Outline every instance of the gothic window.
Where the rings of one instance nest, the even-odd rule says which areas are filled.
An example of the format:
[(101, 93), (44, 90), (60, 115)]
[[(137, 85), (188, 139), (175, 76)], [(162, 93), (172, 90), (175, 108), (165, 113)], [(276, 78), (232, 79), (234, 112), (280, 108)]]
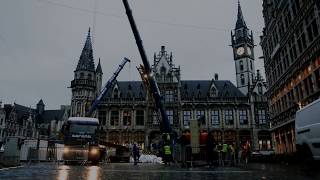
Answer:
[(243, 61), (241, 59), (240, 64), (240, 71), (243, 71), (244, 69)]
[(166, 71), (166, 69), (163, 65), (160, 69), (161, 79), (163, 81), (165, 81)]
[(253, 64), (251, 60), (250, 61), (250, 69), (253, 70)]
[(206, 124), (205, 119), (205, 111), (203, 110), (198, 110), (196, 111), (197, 115), (196, 113), (196, 118), (197, 120), (203, 117), (204, 117), (203, 121), (201, 121), (201, 124), (205, 125)]
[(115, 88), (113, 94), (113, 98), (119, 98), (119, 94), (118, 96), (119, 92), (117, 88)]
[(220, 123), (219, 115), (219, 111), (217, 110), (212, 110), (211, 113), (211, 125), (214, 126), (218, 126)]
[(166, 110), (166, 112), (168, 119), (170, 123), (170, 125), (173, 125), (173, 118), (174, 120), (173, 110)]
[(110, 125), (113, 126), (118, 126), (119, 124), (119, 111), (111, 111)]
[(127, 110), (123, 111), (123, 126), (131, 126), (131, 111)]
[(76, 105), (76, 115), (78, 116), (82, 115), (80, 114), (81, 112), (81, 104), (79, 101)]
[(158, 119), (158, 115), (156, 111), (153, 111), (153, 119), (152, 117), (153, 121), (153, 125), (158, 125), (159, 124)]
[(257, 118), (259, 125), (265, 125), (266, 123), (266, 114), (265, 110), (261, 109), (257, 111)]
[(136, 113), (136, 125), (139, 126), (144, 126), (144, 110), (137, 110)]
[(261, 96), (263, 93), (262, 84), (260, 82), (258, 85), (258, 92)]
[(247, 125), (248, 123), (247, 111), (245, 110), (239, 110), (239, 117), (240, 125)]
[(228, 125), (233, 125), (234, 124), (233, 111), (231, 110), (226, 110), (224, 111), (225, 119), (225, 124)]
[(92, 80), (92, 75), (90, 74), (88, 74), (88, 79), (91, 80)]
[(212, 87), (210, 91), (210, 97), (216, 97), (217, 95), (217, 91), (215, 87)]
[(186, 110), (184, 111), (183, 112), (183, 123), (184, 127), (188, 128), (190, 124), (191, 115), (191, 111), (190, 110)]
[(241, 85), (243, 85), (245, 84), (244, 74), (242, 74), (240, 75)]
[(104, 127), (106, 124), (106, 111), (99, 111), (98, 116), (99, 121)]
[(236, 31), (236, 35), (238, 38), (243, 36), (242, 30), (240, 29), (239, 29)]
[(84, 73), (82, 73), (84, 72), (80, 73), (80, 79), (84, 79)]
[(166, 91), (165, 92), (165, 101), (168, 102), (174, 102), (174, 91), (172, 90), (168, 90)]

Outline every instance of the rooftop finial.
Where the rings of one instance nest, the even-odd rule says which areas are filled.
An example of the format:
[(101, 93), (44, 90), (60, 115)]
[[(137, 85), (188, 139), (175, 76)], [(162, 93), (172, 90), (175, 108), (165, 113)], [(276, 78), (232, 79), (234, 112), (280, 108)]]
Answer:
[(90, 28), (89, 26), (88, 33), (88, 37), (90, 37)]

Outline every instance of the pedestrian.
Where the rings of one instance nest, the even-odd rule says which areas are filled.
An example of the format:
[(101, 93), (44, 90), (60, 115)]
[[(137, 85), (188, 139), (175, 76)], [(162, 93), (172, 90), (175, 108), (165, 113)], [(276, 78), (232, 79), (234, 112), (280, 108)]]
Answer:
[(137, 164), (139, 160), (140, 156), (139, 148), (135, 142), (132, 148), (132, 152), (134, 161), (134, 165), (138, 165)]
[(228, 145), (225, 143), (223, 143), (222, 148), (222, 157), (223, 167), (226, 162), (227, 154)]
[(213, 136), (211, 132), (210, 132), (207, 139), (206, 144), (207, 148), (206, 146), (207, 154), (207, 162), (209, 166), (209, 167), (213, 167), (214, 165), (214, 153), (215, 141)]

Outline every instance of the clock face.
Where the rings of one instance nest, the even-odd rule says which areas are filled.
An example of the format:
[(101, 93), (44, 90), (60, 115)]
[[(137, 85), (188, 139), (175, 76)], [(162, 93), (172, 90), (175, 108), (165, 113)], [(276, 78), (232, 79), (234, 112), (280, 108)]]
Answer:
[(239, 47), (236, 52), (237, 52), (237, 55), (242, 55), (243, 54), (245, 49), (243, 47)]
[(248, 55), (251, 55), (252, 53), (250, 46), (249, 48), (248, 46), (247, 51)]

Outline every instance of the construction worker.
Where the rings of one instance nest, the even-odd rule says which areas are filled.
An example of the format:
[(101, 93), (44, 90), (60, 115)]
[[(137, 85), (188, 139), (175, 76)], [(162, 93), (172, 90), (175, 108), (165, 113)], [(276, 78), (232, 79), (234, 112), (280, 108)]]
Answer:
[(164, 161), (167, 166), (167, 164), (170, 165), (170, 163), (172, 160), (172, 153), (171, 148), (169, 144), (170, 143), (166, 143), (164, 146)]
[(225, 164), (227, 159), (225, 158), (227, 158), (228, 144), (224, 143), (223, 142), (222, 149), (222, 157), (223, 167)]

